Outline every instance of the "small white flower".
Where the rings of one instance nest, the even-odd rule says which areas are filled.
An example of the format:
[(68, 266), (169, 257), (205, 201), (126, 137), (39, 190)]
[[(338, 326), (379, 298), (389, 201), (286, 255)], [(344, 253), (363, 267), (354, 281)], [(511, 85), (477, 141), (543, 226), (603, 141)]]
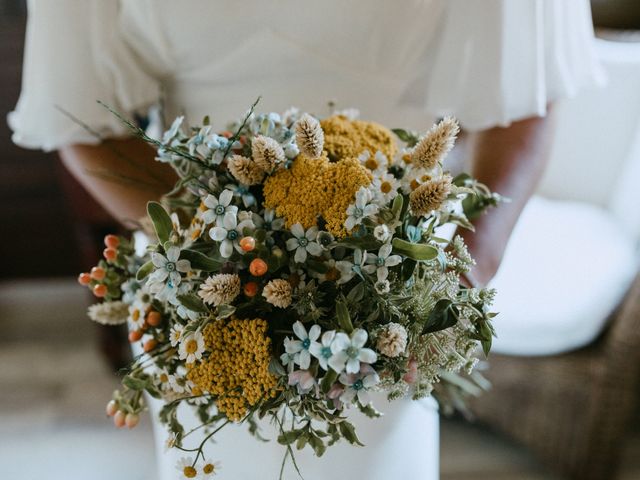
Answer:
[(371, 191), (365, 187), (361, 187), (356, 193), (356, 199), (354, 204), (350, 204), (347, 209), (347, 218), (345, 222), (345, 228), (350, 232), (356, 225), (360, 225), (365, 218), (375, 215), (378, 211), (378, 206), (370, 203), (373, 198)]
[(391, 173), (384, 172), (374, 178), (371, 185), (374, 192), (375, 197), (377, 201), (383, 204), (387, 204), (399, 194), (400, 183)]
[(295, 333), (299, 340), (293, 340), (286, 338), (284, 343), (286, 352), (294, 355), (295, 362), (304, 370), (309, 368), (311, 358), (310, 353), (310, 348), (316, 348), (314, 345), (318, 344), (317, 340), (320, 336), (321, 330), (318, 325), (313, 325), (308, 332), (300, 321), (296, 321), (293, 326), (294, 333)]
[(162, 139), (162, 143), (166, 145), (170, 143), (180, 132), (182, 124), (184, 120), (184, 116), (178, 116), (173, 122), (171, 126), (168, 130), (164, 132)]
[(375, 282), (374, 287), (377, 293), (382, 294), (384, 294), (389, 293), (390, 289), (390, 283), (387, 279)]
[(332, 358), (333, 354), (331, 346), (335, 338), (336, 332), (334, 331), (327, 331), (322, 335), (320, 343), (316, 343), (311, 346), (309, 350), (312, 355), (317, 358), (321, 367), (325, 370), (329, 370), (328, 361)]
[(368, 406), (371, 402), (369, 393), (380, 381), (378, 374), (370, 366), (366, 365), (356, 374), (341, 374), (339, 380), (346, 387), (340, 396), (340, 400), (346, 404), (351, 404), (356, 397), (358, 401), (362, 406)]
[(251, 192), (249, 186), (242, 184), (228, 184), (224, 186), (233, 192), (233, 196), (241, 199), (246, 209), (256, 204), (256, 200), (255, 196)]
[(307, 258), (307, 253), (316, 256), (322, 255), (323, 248), (315, 241), (318, 234), (318, 229), (314, 226), (310, 227), (306, 232), (300, 223), (297, 223), (291, 227), (291, 232), (294, 237), (287, 240), (286, 243), (286, 247), (288, 251), (295, 250), (294, 260), (298, 263), (304, 263)]
[(215, 222), (216, 226), (222, 224), (224, 219), (228, 217), (235, 217), (238, 211), (238, 207), (230, 204), (233, 197), (233, 191), (225, 189), (218, 198), (212, 195), (208, 195), (204, 201), (204, 205), (209, 208), (202, 215), (203, 220), (207, 225)]
[(367, 265), (363, 266), (364, 271), (369, 274), (376, 272), (378, 281), (382, 282), (387, 279), (389, 273), (388, 268), (401, 264), (402, 259), (400, 255), (391, 255), (392, 247), (391, 243), (386, 243), (380, 247), (378, 254), (369, 253), (366, 260)]
[(273, 231), (280, 231), (284, 226), (285, 222), (284, 218), (276, 217), (274, 209), (265, 209), (263, 215), (262, 220), (262, 224), (258, 227), (265, 229), (269, 234)]
[(341, 372), (345, 369), (347, 373), (356, 373), (360, 371), (361, 363), (370, 364), (377, 362), (377, 355), (372, 349), (364, 348), (368, 337), (366, 330), (360, 329), (356, 329), (352, 332), (351, 337), (342, 332), (337, 333), (331, 345), (333, 356), (329, 359), (328, 363), (331, 368), (337, 372)]
[(201, 477), (199, 478), (205, 479), (212, 478), (219, 471), (221, 467), (220, 462), (213, 462), (207, 459), (203, 459), (203, 462), (201, 470)]
[(288, 384), (291, 386), (296, 386), (297, 388), (298, 394), (303, 395), (309, 393), (316, 385), (316, 380), (311, 372), (307, 370), (297, 370), (292, 372), (288, 376)]
[(365, 150), (358, 158), (361, 164), (371, 172), (375, 176), (380, 175), (387, 171), (388, 163), (389, 163), (387, 157), (378, 150), (375, 155), (372, 156), (369, 150)]
[(373, 231), (373, 234), (376, 239), (383, 242), (386, 242), (392, 238), (392, 233), (389, 227), (385, 224), (381, 224), (376, 226)]
[(188, 363), (193, 363), (197, 360), (201, 360), (205, 347), (203, 335), (198, 331), (192, 333), (184, 334), (181, 337), (178, 350), (180, 360), (184, 360)]
[(354, 250), (354, 257), (353, 262), (346, 260), (336, 261), (335, 266), (341, 275), (337, 281), (338, 284), (344, 284), (351, 280), (356, 274), (361, 276), (367, 257), (367, 252), (359, 249)]
[(210, 236), (214, 241), (221, 242), (220, 247), (220, 254), (225, 258), (231, 257), (234, 247), (241, 255), (243, 252), (239, 244), (240, 239), (244, 236), (243, 230), (246, 228), (253, 228), (254, 226), (252, 220), (245, 220), (239, 223), (235, 215), (230, 215), (223, 218), (222, 225), (217, 225), (209, 231)]
[[(156, 252), (151, 252), (151, 259), (156, 269), (148, 278), (149, 285), (158, 284), (165, 284), (170, 288), (175, 288), (181, 283), (181, 273), (188, 273), (191, 269), (190, 263), (187, 259), (179, 260), (180, 252), (180, 248), (176, 246), (171, 246), (166, 252), (166, 256)], [(155, 293), (157, 293), (157, 288)]]
[[(296, 353), (290, 353), (287, 349), (287, 345), (289, 345), (294, 341), (286, 337), (284, 342), (285, 346), (285, 351), (280, 357), (281, 362), (283, 366), (287, 368), (288, 372), (290, 373), (294, 370), (296, 361)], [(294, 349), (290, 346), (289, 346), (289, 351)]]

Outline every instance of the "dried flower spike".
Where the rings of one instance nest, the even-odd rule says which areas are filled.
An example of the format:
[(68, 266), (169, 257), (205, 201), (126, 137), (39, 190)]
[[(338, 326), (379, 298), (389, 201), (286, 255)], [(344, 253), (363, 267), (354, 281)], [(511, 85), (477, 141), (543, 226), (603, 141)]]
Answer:
[(404, 353), (407, 345), (407, 330), (401, 325), (393, 322), (386, 325), (378, 336), (376, 347), (379, 352), (391, 358), (398, 357)]
[(205, 303), (215, 305), (228, 304), (234, 300), (239, 295), (241, 287), (239, 275), (235, 274), (218, 274), (207, 278), (198, 291), (198, 295), (202, 298)]
[(414, 215), (418, 216), (427, 215), (432, 211), (438, 209), (447, 198), (451, 190), (451, 177), (444, 176), (438, 180), (428, 181), (418, 186), (410, 195), (410, 206)]
[(302, 154), (312, 159), (318, 159), (322, 154), (324, 143), (324, 133), (320, 124), (321, 123), (309, 114), (303, 114), (301, 118), (297, 121), (295, 126), (296, 138), (296, 142)]
[(253, 159), (258, 166), (267, 173), (271, 173), (277, 166), (285, 161), (285, 154), (281, 145), (274, 139), (266, 136), (258, 135), (253, 139), (252, 146), (252, 153)]
[(287, 280), (281, 279), (273, 279), (264, 287), (263, 294), (268, 303), (280, 308), (286, 308), (292, 303), (292, 289), (291, 285)]
[(444, 158), (453, 147), (456, 137), (459, 132), (459, 127), (455, 119), (447, 117), (440, 122), (432, 127), (416, 146), (411, 155), (411, 163), (415, 166), (427, 169), (431, 169), (444, 159)]
[(233, 155), (228, 161), (228, 170), (239, 182), (245, 185), (255, 185), (261, 183), (265, 175), (265, 170), (253, 160), (240, 155)]

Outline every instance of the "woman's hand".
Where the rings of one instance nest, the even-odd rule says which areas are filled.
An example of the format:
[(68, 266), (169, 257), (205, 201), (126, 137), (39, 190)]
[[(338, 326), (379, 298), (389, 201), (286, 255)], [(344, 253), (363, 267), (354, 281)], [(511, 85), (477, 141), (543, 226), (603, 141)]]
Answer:
[(140, 220), (146, 213), (146, 205), (149, 200), (156, 200), (173, 187), (177, 177), (172, 168), (167, 165), (154, 160), (155, 152), (148, 144), (137, 138), (107, 140), (99, 145), (73, 145), (61, 148), (59, 154), (65, 166), (84, 187), (115, 219), (124, 224)]

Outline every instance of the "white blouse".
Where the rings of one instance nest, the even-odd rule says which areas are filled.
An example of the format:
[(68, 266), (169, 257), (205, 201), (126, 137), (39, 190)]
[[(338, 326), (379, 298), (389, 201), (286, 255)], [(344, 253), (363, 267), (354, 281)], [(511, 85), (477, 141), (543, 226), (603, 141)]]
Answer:
[(126, 115), (147, 111), (151, 105), (162, 103), (166, 120), (184, 112), (194, 124), (209, 114), (218, 128), (241, 115), (257, 96), (263, 96), (259, 111), (281, 111), (292, 105), (323, 115), (329, 113), (329, 100), (340, 108), (357, 107), (364, 118), (381, 121), (391, 126), (425, 129), (436, 116), (455, 115), (466, 129), (478, 130), (545, 113), (547, 104), (600, 81), (601, 76), (592, 48), (593, 33), (588, 0), (355, 0), (351, 1), (251, 0), (229, 2), (205, 0), (30, 0), (21, 97), (7, 119), (14, 132), (13, 140), (21, 146), (49, 150), (71, 143), (95, 143), (97, 139), (59, 110), (65, 110), (106, 137), (127, 135), (125, 126), (95, 101), (100, 100)]

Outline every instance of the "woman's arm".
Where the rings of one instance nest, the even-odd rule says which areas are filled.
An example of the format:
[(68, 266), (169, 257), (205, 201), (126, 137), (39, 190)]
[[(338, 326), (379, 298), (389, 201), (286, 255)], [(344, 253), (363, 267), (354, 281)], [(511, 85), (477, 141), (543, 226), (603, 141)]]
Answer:
[(462, 235), (478, 265), (467, 276), (472, 285), (486, 285), (495, 274), (502, 260), (507, 243), (520, 214), (539, 183), (548, 160), (553, 128), (553, 121), (549, 115), (543, 118), (537, 117), (516, 122), (505, 128), (494, 128), (471, 135), (473, 155), (470, 174), (493, 190), (510, 199), (510, 203), (503, 203), (497, 209), (489, 211), (474, 222), (476, 227), (476, 232), (464, 231)]
[(59, 153), (65, 166), (93, 197), (116, 219), (121, 223), (136, 221), (146, 214), (146, 203), (150, 200), (155, 200), (172, 188), (177, 178), (174, 171), (167, 165), (154, 160), (155, 152), (148, 144), (137, 138), (107, 140), (99, 145), (73, 145), (60, 148)]

